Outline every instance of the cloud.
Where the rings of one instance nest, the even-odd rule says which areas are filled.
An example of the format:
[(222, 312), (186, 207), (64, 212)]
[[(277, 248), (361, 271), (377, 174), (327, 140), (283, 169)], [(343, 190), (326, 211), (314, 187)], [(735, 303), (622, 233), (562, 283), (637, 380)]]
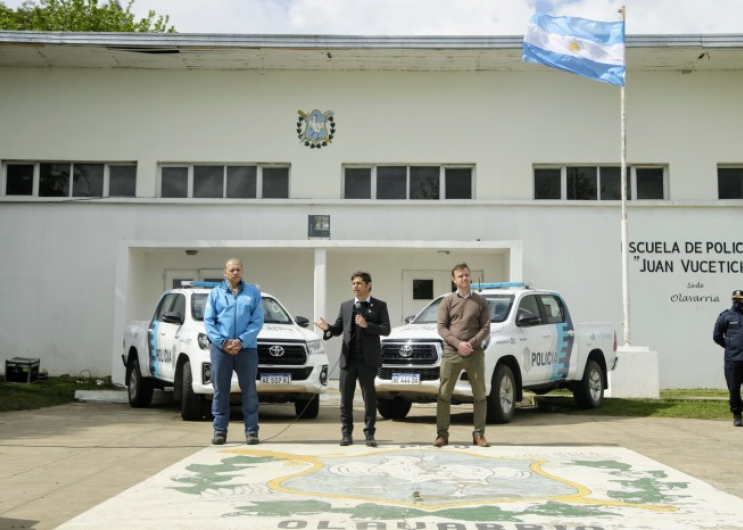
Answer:
[[(397, 35), (523, 35), (529, 16), (537, 11), (554, 15), (566, 15), (603, 20), (618, 20), (618, 9), (624, 4), (627, 8), (627, 34), (658, 34), (743, 33), (743, 0), (607, 0), (599, 2), (595, 0), (209, 0), (136, 0), (133, 9), (139, 17), (145, 16), (150, 9), (161, 15), (170, 15), (170, 22), (180, 33), (299, 34)], [(9, 7), (18, 7), (24, 0), (4, 0)]]

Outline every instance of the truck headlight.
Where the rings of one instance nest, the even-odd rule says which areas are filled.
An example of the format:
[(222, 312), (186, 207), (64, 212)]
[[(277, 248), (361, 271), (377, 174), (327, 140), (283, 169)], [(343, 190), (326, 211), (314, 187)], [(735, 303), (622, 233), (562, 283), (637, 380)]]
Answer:
[(197, 339), (198, 344), (201, 349), (204, 350), (208, 350), (209, 348), (209, 341), (207, 335), (204, 333), (199, 333)]
[(310, 355), (315, 354), (319, 354), (324, 353), (325, 350), (324, 345), (322, 340), (313, 340), (307, 342), (308, 351)]

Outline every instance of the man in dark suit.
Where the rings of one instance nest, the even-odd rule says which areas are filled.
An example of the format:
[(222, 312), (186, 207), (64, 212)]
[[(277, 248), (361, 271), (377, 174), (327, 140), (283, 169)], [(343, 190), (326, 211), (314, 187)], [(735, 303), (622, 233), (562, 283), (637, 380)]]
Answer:
[(364, 272), (356, 272), (351, 277), (354, 299), (342, 303), (338, 317), (335, 323), (331, 325), (322, 318), (314, 324), (325, 333), (322, 337), (326, 340), (343, 333), (343, 342), (340, 360), (340, 375), (339, 388), (341, 397), (340, 414), (342, 433), (341, 446), (351, 445), (353, 428), (353, 403), (357, 378), (360, 385), (365, 406), (364, 429), (367, 447), (376, 447), (375, 428), (377, 400), (374, 382), (378, 369), (382, 364), (380, 336), (387, 336), (390, 332), (390, 322), (386, 302), (370, 296), (372, 286), (370, 274)]

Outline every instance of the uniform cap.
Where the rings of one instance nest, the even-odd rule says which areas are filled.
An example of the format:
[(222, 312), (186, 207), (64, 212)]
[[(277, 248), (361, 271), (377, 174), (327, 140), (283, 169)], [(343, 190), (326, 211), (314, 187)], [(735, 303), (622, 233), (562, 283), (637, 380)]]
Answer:
[(732, 297), (734, 299), (743, 299), (743, 290), (735, 290), (734, 292), (733, 290)]

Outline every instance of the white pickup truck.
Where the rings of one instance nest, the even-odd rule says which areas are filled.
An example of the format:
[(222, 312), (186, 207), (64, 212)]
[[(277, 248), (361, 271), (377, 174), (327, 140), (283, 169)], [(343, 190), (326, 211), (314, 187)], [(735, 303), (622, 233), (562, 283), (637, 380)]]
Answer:
[[(211, 287), (218, 285), (205, 282), (190, 282), (194, 286), (166, 291), (161, 297), (150, 320), (132, 322), (125, 331), (122, 359), (126, 368), (126, 380), (129, 402), (133, 408), (150, 406), (154, 389), (172, 387), (175, 399), (181, 401), (181, 415), (184, 420), (193, 421), (209, 417), (213, 389), (210, 377), (210, 361), (209, 344), (203, 321), (204, 309)], [(306, 329), (310, 321), (303, 317), (293, 318), (278, 300), (270, 294), (263, 293), (264, 325), (258, 336), (259, 365), (257, 379), (259, 401), (275, 403), (294, 402), (297, 415), (306, 418), (315, 418), (319, 412), (319, 395), (327, 388), (328, 360), (321, 337)], [(239, 388), (236, 375), (233, 375), (231, 392), (239, 403)]]
[[(607, 373), (616, 367), (616, 335), (610, 323), (573, 323), (564, 299), (554, 291), (532, 289), (525, 283), (512, 282), (492, 284), (473, 284), (472, 288), (486, 298), (491, 314), (490, 336), (484, 345), (485, 355), (486, 387), (488, 398), (487, 423), (508, 423), (514, 415), (516, 404), (523, 399), (523, 389), (542, 394), (560, 388), (570, 388), (579, 407), (594, 408), (600, 406), (607, 383)], [(436, 402), (439, 386), (439, 373), (444, 344), (437, 331), (437, 315), (442, 296), (432, 302), (416, 315), (406, 319), (406, 325), (392, 329), (390, 335), (382, 339), (382, 366), (375, 381), (380, 415), (388, 419), (402, 419), (408, 414), (412, 403)], [(472, 393), (466, 372), (462, 372), (452, 399), (453, 404), (472, 403)]]

